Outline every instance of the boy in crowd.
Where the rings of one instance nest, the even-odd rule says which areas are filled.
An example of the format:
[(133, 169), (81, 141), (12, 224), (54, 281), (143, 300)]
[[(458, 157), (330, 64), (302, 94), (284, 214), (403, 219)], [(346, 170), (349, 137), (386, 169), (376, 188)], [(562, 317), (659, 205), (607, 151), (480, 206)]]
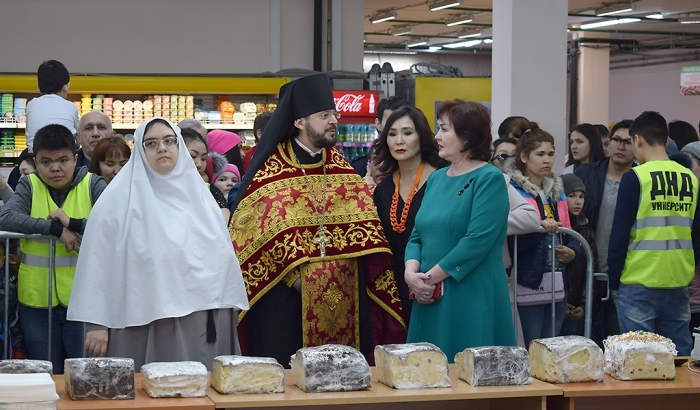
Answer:
[(85, 167), (75, 168), (77, 158), (75, 137), (72, 132), (62, 125), (52, 124), (38, 130), (33, 145), (36, 160), (37, 172), (21, 179), (14, 194), (0, 212), (0, 229), (28, 234), (54, 235), (60, 242), (55, 247), (55, 275), (53, 279), (52, 302), (51, 347), (48, 343), (48, 278), (50, 249), (47, 241), (21, 240), (22, 261), (18, 273), (18, 287), (19, 313), (29, 359), (46, 359), (50, 347), (54, 373), (63, 373), (63, 359), (83, 356), (84, 327), (82, 323), (67, 321), (66, 317), (81, 238), (90, 212), (106, 185), (101, 177), (89, 173)]
[(67, 128), (74, 136), (77, 132), (79, 125), (79, 116), (77, 106), (66, 99), (70, 85), (70, 74), (63, 64), (55, 60), (48, 60), (41, 64), (37, 73), (39, 91), (42, 95), (33, 99), (27, 103), (26, 112), (26, 141), (29, 152), (33, 152), (33, 141), (38, 130), (49, 124), (59, 124)]
[[(561, 335), (584, 335), (584, 329), (585, 297), (587, 270), (587, 257), (576, 259), (567, 265), (565, 275), (568, 292), (566, 312)], [(586, 187), (581, 179), (573, 174), (566, 174), (561, 177), (567, 199), (571, 228), (583, 236), (592, 251), (594, 262), (594, 272), (598, 272), (597, 254), (595, 246), (595, 236), (587, 218), (582, 212), (586, 194)]]
[(673, 340), (680, 356), (688, 356), (692, 348), (692, 340), (688, 330), (690, 317), (688, 285), (693, 277), (700, 244), (700, 217), (698, 213), (698, 180), (689, 169), (668, 158), (666, 151), (668, 130), (666, 121), (658, 112), (646, 111), (635, 119), (628, 129), (633, 140), (632, 149), (640, 165), (624, 174), (620, 183), (608, 251), (608, 272), (610, 279), (610, 286), (618, 311), (620, 332), (643, 330), (660, 334)]

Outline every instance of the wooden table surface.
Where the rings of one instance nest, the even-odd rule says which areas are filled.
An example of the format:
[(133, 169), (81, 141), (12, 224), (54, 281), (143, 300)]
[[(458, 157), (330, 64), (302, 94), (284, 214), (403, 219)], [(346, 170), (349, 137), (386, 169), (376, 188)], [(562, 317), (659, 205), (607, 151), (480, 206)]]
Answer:
[(149, 408), (166, 409), (180, 408), (188, 410), (214, 410), (214, 405), (207, 397), (197, 398), (151, 398), (142, 388), (142, 375), (138, 372), (135, 376), (135, 399), (131, 400), (97, 400), (75, 401), (68, 396), (65, 387), (65, 383), (63, 375), (54, 375), (53, 378), (56, 384), (57, 392), (60, 398), (56, 403), (57, 409), (79, 410), (92, 409), (103, 410), (108, 408), (127, 409), (145, 409)]
[(534, 379), (531, 385), (486, 387), (473, 387), (458, 378), (458, 371), (454, 365), (450, 365), (452, 388), (413, 389), (397, 390), (386, 386), (378, 382), (376, 369), (372, 368), (371, 388), (363, 391), (315, 393), (306, 393), (300, 390), (294, 383), (294, 377), (288, 369), (285, 374), (285, 392), (272, 394), (256, 394), (222, 395), (209, 386), (207, 393), (217, 408), (273, 407), (346, 405), (390, 403), (425, 402), (464, 400), (521, 398), (541, 397), (555, 395), (562, 396), (562, 389), (558, 386), (545, 383)]
[(674, 380), (660, 381), (647, 381), (643, 380), (627, 381), (618, 380), (606, 374), (603, 383), (582, 383), (556, 384), (564, 391), (564, 397), (592, 397), (615, 396), (625, 396), (683, 394), (700, 394), (700, 374), (691, 372), (686, 366), (676, 368), (676, 377)]

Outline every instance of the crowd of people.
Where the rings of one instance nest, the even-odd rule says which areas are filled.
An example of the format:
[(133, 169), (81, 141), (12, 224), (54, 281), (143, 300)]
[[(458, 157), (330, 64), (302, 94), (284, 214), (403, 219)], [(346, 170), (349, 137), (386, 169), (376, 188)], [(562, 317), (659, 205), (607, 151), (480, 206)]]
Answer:
[[(338, 119), (328, 75), (316, 73), (282, 86), (276, 112), (260, 114), (255, 122), (256, 146), (243, 155), (241, 137), (229, 131), (211, 130), (190, 119), (176, 125), (162, 118), (149, 119), (136, 129), (133, 148), (113, 132), (109, 117), (95, 110), (77, 118), (68, 105), (55, 102), (67, 95), (70, 78), (63, 64), (48, 60), (38, 71), (41, 95), (36, 110), (26, 118), (32, 142), (7, 184), (0, 180), (0, 230), (57, 237), (51, 295), (49, 299), (49, 244), (36, 237), (9, 241), (7, 268), (10, 284), (8, 322), (0, 319), (11, 337), (3, 357), (51, 359), (56, 373), (62, 373), (64, 358), (91, 356), (133, 357), (137, 366), (154, 361), (196, 360), (210, 366), (215, 355), (232, 354), (273, 357), (285, 366), (299, 347), (336, 343), (356, 347), (372, 362), (374, 345), (387, 343), (432, 342), (451, 358), (463, 348), (492, 345), (527, 345), (535, 339), (560, 335), (583, 335), (585, 319), (592, 323), (592, 338), (600, 345), (605, 337), (631, 330), (653, 331), (673, 339), (681, 356), (691, 353), (691, 328), (700, 325), (700, 276), (694, 267), (700, 250), (700, 219), (696, 218), (700, 169), (700, 140), (696, 131), (649, 111), (608, 128), (580, 123), (570, 133), (567, 169), (562, 176), (554, 171), (555, 137), (525, 117), (509, 117), (498, 127), (499, 139), (492, 140), (489, 109), (478, 103), (456, 99), (437, 106), (437, 134), (425, 114), (398, 96), (379, 101), (376, 124), (378, 133), (370, 154), (350, 164), (335, 148)], [(594, 271), (607, 273), (612, 297), (606, 300), (606, 282), (596, 281), (592, 295), (586, 295), (587, 262), (582, 246), (592, 249)], [(585, 244), (559, 230), (564, 226), (581, 234)], [(586, 300), (592, 301), (592, 317), (586, 318)]]

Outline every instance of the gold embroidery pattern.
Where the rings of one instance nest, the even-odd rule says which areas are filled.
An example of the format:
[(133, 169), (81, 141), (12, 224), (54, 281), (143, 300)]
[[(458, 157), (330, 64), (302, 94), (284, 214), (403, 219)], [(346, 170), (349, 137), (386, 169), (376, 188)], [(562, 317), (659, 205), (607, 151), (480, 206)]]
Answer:
[[(373, 279), (373, 286), (368, 287), (368, 296), (395, 318), (406, 328), (405, 322), (401, 316), (397, 314), (397, 311), (401, 311), (401, 304), (393, 272), (392, 270), (384, 270), (382, 273)], [(390, 296), (389, 304), (397, 307), (393, 309), (391, 308), (375, 294), (374, 290), (381, 291)]]
[(343, 297), (343, 294), (337, 288), (336, 284), (334, 282), (328, 290), (324, 293), (322, 298), (328, 305), (331, 310), (335, 310), (338, 304)]
[(330, 343), (343, 344), (359, 348), (359, 295), (358, 291), (359, 281), (356, 261), (345, 259), (304, 264), (300, 269), (302, 273), (302, 300), (303, 346), (317, 346)]
[(384, 291), (390, 295), (391, 299), (390, 303), (400, 303), (399, 295), (395, 280), (393, 271), (389, 270), (385, 270), (381, 275), (379, 275), (374, 279), (375, 289), (382, 291)]

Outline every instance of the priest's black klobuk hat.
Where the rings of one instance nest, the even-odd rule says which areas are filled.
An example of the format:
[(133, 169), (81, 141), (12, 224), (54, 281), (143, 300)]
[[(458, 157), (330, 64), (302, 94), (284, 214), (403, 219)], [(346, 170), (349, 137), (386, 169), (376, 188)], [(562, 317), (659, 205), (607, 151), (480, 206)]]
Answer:
[(300, 78), (284, 85), (280, 89), (278, 106), (264, 130), (251, 162), (245, 174), (237, 195), (235, 204), (237, 205), (243, 197), (255, 173), (260, 169), (279, 143), (290, 139), (298, 134), (294, 121), (318, 112), (329, 110), (335, 110), (335, 105), (330, 78), (324, 73), (319, 73)]

